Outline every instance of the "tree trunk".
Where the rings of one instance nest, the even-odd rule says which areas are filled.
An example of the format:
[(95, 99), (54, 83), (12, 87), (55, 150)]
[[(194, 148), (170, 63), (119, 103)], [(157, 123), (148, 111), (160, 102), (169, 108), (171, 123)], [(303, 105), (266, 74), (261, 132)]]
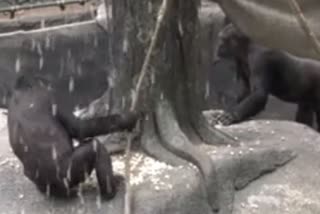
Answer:
[[(200, 60), (198, 39), (199, 27), (197, 10), (199, 4), (198, 0), (169, 0), (168, 9), (156, 48), (153, 53), (147, 76), (143, 84), (142, 95), (139, 101), (139, 108), (148, 112), (143, 128), (140, 148), (146, 153), (157, 159), (177, 165), (182, 163), (186, 160), (196, 165), (203, 176), (208, 192), (208, 200), (213, 209), (217, 209), (217, 188), (212, 188), (215, 184), (215, 169), (208, 155), (200, 149), (200, 145), (204, 142), (211, 144), (231, 144), (235, 142), (208, 125), (201, 112), (204, 101), (205, 80), (199, 71), (201, 67)], [(111, 35), (112, 53), (111, 59), (114, 66), (111, 84), (113, 97), (112, 102), (112, 112), (128, 109), (131, 99), (132, 89), (140, 72), (147, 48), (153, 33), (158, 10), (161, 0), (113, 0), (112, 5), (112, 31)]]
[[(234, 189), (233, 183), (238, 180), (243, 180), (247, 183), (256, 178), (265, 171), (265, 164), (260, 162), (260, 153), (252, 153), (257, 156), (253, 158), (251, 154), (247, 154), (242, 157), (234, 157), (231, 162), (228, 155), (217, 167), (207, 153), (209, 146), (202, 146), (207, 143), (212, 146), (225, 145), (239, 145), (236, 140), (222, 132), (210, 126), (203, 116), (201, 111), (205, 104), (205, 97), (206, 76), (199, 70), (202, 69), (199, 40), (200, 27), (198, 17), (199, 0), (168, 0), (168, 8), (151, 61), (146, 78), (144, 80), (139, 101), (138, 109), (145, 111), (147, 115), (142, 125), (142, 132), (138, 147), (145, 153), (158, 160), (163, 161), (175, 166), (191, 163), (195, 165), (201, 173), (208, 203), (213, 210), (232, 210), (229, 205), (232, 201)], [(153, 33), (161, 0), (112, 0), (112, 19), (108, 23), (108, 30), (110, 34), (110, 50), (108, 50), (111, 67), (109, 82), (111, 87), (93, 106), (93, 115), (104, 114), (126, 111), (129, 109), (133, 92)], [(271, 154), (283, 155), (282, 153), (272, 150), (263, 150), (263, 154), (268, 154), (270, 158), (268, 169), (273, 170), (275, 160)], [(244, 173), (238, 178), (238, 167), (250, 168), (255, 173)], [(247, 159), (255, 163), (254, 167), (247, 164)], [(110, 111), (104, 108), (106, 103), (111, 107)], [(292, 155), (287, 155), (285, 161), (292, 159)], [(219, 206), (223, 203), (229, 206)], [(231, 185), (226, 185), (229, 181)]]

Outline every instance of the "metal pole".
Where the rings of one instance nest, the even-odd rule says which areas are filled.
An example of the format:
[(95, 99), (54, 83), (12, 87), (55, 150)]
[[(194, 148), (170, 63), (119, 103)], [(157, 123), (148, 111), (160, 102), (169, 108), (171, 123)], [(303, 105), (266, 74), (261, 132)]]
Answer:
[(79, 3), (80, 5), (84, 5), (85, 3), (91, 1), (89, 0), (56, 0), (58, 1), (43, 3), (38, 3), (32, 4), (18, 5), (2, 8), (0, 9), (0, 13), (4, 13), (9, 12), (10, 14), (10, 18), (14, 18), (16, 10), (17, 11), (24, 10), (28, 10), (37, 8), (41, 8), (53, 6), (58, 6), (62, 9), (60, 10), (64, 10), (66, 5), (70, 4), (74, 4)]

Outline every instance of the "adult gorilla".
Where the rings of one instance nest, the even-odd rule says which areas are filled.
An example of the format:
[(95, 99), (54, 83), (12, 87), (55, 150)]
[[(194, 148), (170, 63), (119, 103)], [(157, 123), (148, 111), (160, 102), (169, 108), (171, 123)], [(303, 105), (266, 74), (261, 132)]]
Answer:
[[(82, 182), (95, 168), (101, 196), (106, 199), (111, 199), (115, 195), (117, 181), (113, 173), (111, 159), (105, 147), (99, 143), (88, 140), (87, 139), (95, 136), (133, 128), (138, 118), (138, 114), (134, 113), (129, 113), (121, 115), (116, 114), (108, 116), (84, 120), (77, 119), (71, 114), (67, 114), (61, 109), (55, 99), (53, 91), (50, 89), (44, 80), (31, 74), (28, 74), (18, 77), (11, 97), (9, 102), (8, 115), (9, 138), (13, 151), (22, 163), (24, 168), (24, 173), (38, 188), (41, 192), (45, 192), (51, 195), (64, 197), (74, 195), (77, 185)], [(81, 145), (75, 148), (72, 142), (73, 138), (78, 139)]]
[(242, 33), (231, 24), (223, 29), (219, 35), (219, 42), (217, 50), (218, 57), (234, 58), (237, 63), (237, 71), (246, 83), (249, 93), (242, 96), (238, 105), (232, 108), (227, 112), (215, 115), (217, 122), (226, 125), (242, 121), (256, 115), (265, 108), (269, 93), (282, 100), (298, 104), (298, 110), (296, 114), (296, 121), (307, 125), (312, 126), (315, 112), (317, 117), (318, 130), (320, 130), (320, 62), (308, 59), (296, 57), (285, 52), (267, 48), (252, 42), (251, 39)]

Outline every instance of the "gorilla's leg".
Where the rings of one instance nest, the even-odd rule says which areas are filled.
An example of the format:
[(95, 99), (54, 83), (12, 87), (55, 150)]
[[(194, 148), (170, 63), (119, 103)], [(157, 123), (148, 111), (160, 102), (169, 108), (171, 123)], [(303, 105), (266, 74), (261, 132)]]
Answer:
[[(75, 149), (71, 155), (64, 160), (60, 160), (59, 173), (59, 179), (54, 179), (53, 181), (49, 181), (50, 185), (50, 195), (59, 197), (63, 196), (67, 196), (73, 193), (73, 188), (77, 186), (81, 182), (85, 181), (85, 180), (91, 173), (95, 168), (100, 192), (103, 198), (108, 200), (114, 197), (116, 193), (116, 182), (114, 178), (111, 159), (105, 147), (98, 142), (94, 141), (94, 142), (81, 145)], [(44, 185), (38, 185), (38, 187), (43, 193), (45, 189)]]
[(298, 106), (298, 108), (295, 119), (297, 122), (302, 123), (311, 127), (313, 126), (314, 110), (310, 104), (303, 103), (299, 103)]
[(70, 187), (77, 185), (81, 182), (85, 180), (85, 175), (90, 175), (93, 168), (96, 170), (96, 173), (100, 191), (102, 197), (106, 199), (110, 199), (114, 197), (116, 192), (115, 185), (115, 181), (113, 173), (112, 164), (110, 156), (107, 151), (105, 147), (96, 141), (92, 143), (83, 145), (76, 149), (73, 154), (69, 163), (70, 175)]
[(317, 131), (320, 132), (320, 103), (316, 108), (316, 119), (317, 127)]

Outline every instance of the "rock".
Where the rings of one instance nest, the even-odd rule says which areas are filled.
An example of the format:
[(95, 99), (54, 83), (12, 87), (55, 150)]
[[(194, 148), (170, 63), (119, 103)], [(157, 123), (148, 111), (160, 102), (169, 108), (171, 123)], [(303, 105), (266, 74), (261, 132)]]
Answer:
[[(231, 214), (234, 206), (234, 213), (256, 213), (250, 209), (268, 213), (278, 213), (282, 212), (291, 205), (301, 213), (308, 206), (315, 210), (312, 214), (319, 213), (320, 209), (316, 202), (319, 195), (316, 187), (320, 185), (320, 181), (313, 178), (319, 170), (320, 165), (315, 164), (320, 158), (317, 153), (320, 149), (317, 140), (320, 141), (318, 134), (306, 127), (292, 122), (266, 121), (255, 121), (222, 128), (238, 137), (242, 142), (239, 147), (223, 147), (201, 146), (211, 157), (216, 166), (219, 185), (220, 214)], [(188, 164), (174, 167), (155, 160), (138, 152), (134, 152), (131, 164), (133, 176), (131, 180), (134, 196), (134, 213), (144, 214), (155, 213), (181, 213), (192, 214), (197, 213), (212, 214), (210, 207), (204, 199), (205, 195), (200, 175), (194, 166)], [(10, 163), (19, 164), (13, 154), (4, 150), (0, 150), (1, 161), (6, 159), (10, 162), (0, 167), (0, 189), (1, 195), (0, 209), (9, 211), (5, 213), (15, 213), (23, 211), (27, 213), (42, 213), (48, 211), (59, 213), (122, 213), (124, 190), (123, 184), (115, 199), (108, 202), (101, 202), (97, 199), (96, 182), (94, 178), (84, 185), (84, 190), (80, 197), (72, 200), (57, 200), (49, 199), (40, 194), (30, 182), (22, 174), (22, 170), (10, 167)], [(119, 174), (123, 174), (124, 165), (123, 156), (113, 156), (114, 170)], [(257, 180), (261, 176), (276, 169), (294, 158), (298, 154), (297, 158), (278, 170)], [(8, 142), (2, 138), (1, 144), (9, 147)], [(281, 140), (281, 136), (286, 137), (285, 141)], [(296, 134), (291, 134), (294, 128)], [(305, 197), (300, 203), (296, 202)], [(236, 189), (241, 191), (235, 194)], [(304, 172), (300, 173), (303, 166)], [(249, 185), (254, 179), (256, 181)]]
[[(320, 213), (320, 195), (319, 191), (320, 185), (320, 180), (318, 179), (320, 172), (319, 157), (320, 147), (320, 137), (317, 132), (303, 125), (297, 123), (285, 121), (265, 121), (251, 121), (225, 128), (228, 132), (237, 136), (245, 142), (250, 142), (264, 146), (268, 145), (280, 149), (284, 147), (289, 147), (297, 153), (297, 158), (277, 171), (273, 173), (263, 177), (252, 183), (246, 188), (237, 193), (235, 199), (234, 214), (252, 214), (257, 213), (261, 214), (268, 213), (278, 214), (283, 213), (298, 214), (302, 213), (307, 214), (313, 214)], [(285, 140), (281, 140), (284, 136)]]

